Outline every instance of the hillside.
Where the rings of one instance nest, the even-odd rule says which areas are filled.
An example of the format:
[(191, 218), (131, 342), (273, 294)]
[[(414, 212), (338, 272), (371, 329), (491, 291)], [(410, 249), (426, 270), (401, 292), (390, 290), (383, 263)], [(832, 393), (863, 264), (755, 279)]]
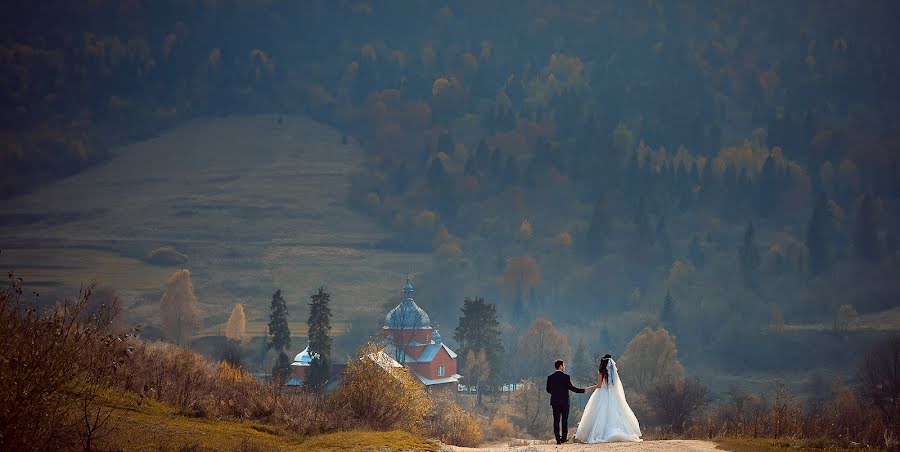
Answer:
[(147, 254), (159, 246), (170, 246), (185, 255), (205, 319), (205, 334), (215, 334), (236, 302), (244, 303), (248, 313), (248, 333), (262, 334), (271, 293), (278, 287), (285, 293), (297, 336), (305, 333), (297, 327), (305, 321), (307, 296), (321, 284), (332, 289), (338, 334), (345, 332), (347, 319), (361, 315), (377, 316), (385, 299), (396, 292), (407, 269), (420, 270), (426, 261), (419, 254), (388, 251), (376, 246), (387, 235), (381, 226), (345, 206), (350, 174), (362, 165), (361, 150), (352, 139), (344, 146), (337, 130), (301, 117), (244, 116), (192, 120), (151, 139), (116, 149), (108, 161), (69, 178), (46, 185), (26, 195), (0, 201), (5, 216), (0, 228), (0, 267), (16, 271), (47, 296), (74, 290), (93, 279), (122, 293), (129, 324), (158, 325), (158, 301), (169, 274), (180, 265), (176, 262), (156, 266), (148, 261)]

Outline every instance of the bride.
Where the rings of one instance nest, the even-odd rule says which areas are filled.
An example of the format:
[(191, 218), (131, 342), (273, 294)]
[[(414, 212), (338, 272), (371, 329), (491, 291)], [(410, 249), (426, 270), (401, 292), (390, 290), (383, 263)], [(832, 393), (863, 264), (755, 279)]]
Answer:
[(579, 441), (585, 443), (615, 442), (626, 441), (641, 441), (641, 433), (638, 421), (625, 399), (624, 390), (617, 371), (616, 365), (609, 354), (602, 357), (598, 373), (598, 384), (585, 389), (597, 389), (591, 396), (585, 408), (574, 438)]

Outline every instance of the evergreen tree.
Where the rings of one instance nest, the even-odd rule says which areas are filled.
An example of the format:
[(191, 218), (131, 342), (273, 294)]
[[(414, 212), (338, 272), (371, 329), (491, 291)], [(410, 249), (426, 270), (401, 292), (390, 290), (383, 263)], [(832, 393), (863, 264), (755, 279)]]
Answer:
[(778, 199), (778, 178), (776, 165), (773, 157), (769, 155), (764, 163), (758, 178), (757, 189), (756, 210), (757, 214), (765, 218), (769, 217), (775, 209), (775, 205)]
[(445, 132), (441, 134), (438, 138), (436, 151), (446, 153), (447, 155), (451, 155), (455, 149), (455, 144), (453, 139), (450, 134)]
[(309, 353), (312, 358), (305, 386), (316, 393), (323, 390), (330, 376), (332, 339), (329, 335), (331, 328), (330, 323), (332, 314), (329, 304), (331, 295), (320, 286), (318, 293), (311, 295), (310, 310), (308, 321)]
[(671, 329), (673, 323), (675, 319), (674, 305), (674, 301), (669, 290), (667, 290), (662, 309), (660, 315), (660, 320), (667, 328)]
[(272, 373), (272, 378), (276, 385), (282, 385), (290, 378), (291, 370), (291, 362), (288, 356), (284, 351), (280, 351), (273, 366), (271, 373)]
[(582, 337), (580, 338), (573, 354), (571, 374), (575, 377), (575, 379), (581, 382), (589, 381), (591, 380), (584, 379), (586, 363), (585, 350)]
[(476, 176), (477, 172), (476, 161), (475, 156), (470, 154), (466, 160), (464, 167), (464, 176)]
[(743, 242), (739, 250), (739, 263), (744, 282), (747, 287), (753, 287), (755, 284), (755, 272), (760, 264), (760, 257), (755, 238), (755, 230), (751, 221), (745, 230)]
[(863, 197), (856, 215), (854, 227), (853, 241), (854, 247), (858, 255), (869, 262), (875, 262), (880, 258), (881, 252), (881, 245), (878, 233), (878, 226), (877, 213), (874, 201), (870, 195), (866, 194)]
[[(471, 299), (467, 296), (464, 300), (458, 325), (454, 334), (454, 339), (459, 345), (459, 356), (463, 357), (467, 356), (469, 352), (476, 353), (483, 349), (486, 354), (487, 361), (491, 369), (501, 369), (504, 348), (501, 337), (495, 304), (487, 303), (482, 297)], [(492, 372), (491, 379), (496, 382), (499, 372)]]
[(828, 200), (824, 192), (822, 192), (814, 208), (808, 225), (806, 237), (806, 244), (809, 254), (809, 268), (813, 275), (817, 275), (821, 274), (830, 268), (832, 259), (831, 240), (833, 223), (828, 205)]
[(290, 331), (288, 326), (287, 317), (288, 313), (285, 299), (283, 298), (280, 289), (273, 294), (270, 309), (270, 321), (268, 325), (268, 330), (269, 338), (267, 342), (268, 349), (278, 351), (279, 355), (272, 372), (273, 378), (277, 381), (282, 382), (290, 372), (290, 362), (284, 351), (290, 347)]
[(446, 178), (446, 169), (442, 160), (436, 155), (431, 160), (426, 175), (427, 182), (431, 188), (441, 188)]

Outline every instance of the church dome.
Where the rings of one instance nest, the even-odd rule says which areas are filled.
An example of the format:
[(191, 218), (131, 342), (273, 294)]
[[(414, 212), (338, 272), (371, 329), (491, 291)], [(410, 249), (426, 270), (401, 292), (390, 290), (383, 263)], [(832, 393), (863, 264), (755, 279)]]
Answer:
[(308, 345), (306, 348), (295, 356), (294, 361), (292, 365), (297, 366), (309, 366), (312, 360), (309, 351)]
[(385, 324), (386, 329), (408, 330), (409, 329), (429, 329), (431, 328), (429, 315), (415, 303), (412, 297), (413, 288), (408, 279), (403, 289), (404, 297), (400, 304), (389, 312), (386, 317)]

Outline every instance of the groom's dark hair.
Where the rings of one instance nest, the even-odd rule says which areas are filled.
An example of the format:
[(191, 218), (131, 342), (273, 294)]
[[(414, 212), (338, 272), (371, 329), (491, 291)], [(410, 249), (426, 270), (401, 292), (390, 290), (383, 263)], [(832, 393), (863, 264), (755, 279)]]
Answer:
[(556, 360), (554, 364), (555, 368), (556, 369), (558, 370), (563, 366), (564, 362), (563, 360)]

